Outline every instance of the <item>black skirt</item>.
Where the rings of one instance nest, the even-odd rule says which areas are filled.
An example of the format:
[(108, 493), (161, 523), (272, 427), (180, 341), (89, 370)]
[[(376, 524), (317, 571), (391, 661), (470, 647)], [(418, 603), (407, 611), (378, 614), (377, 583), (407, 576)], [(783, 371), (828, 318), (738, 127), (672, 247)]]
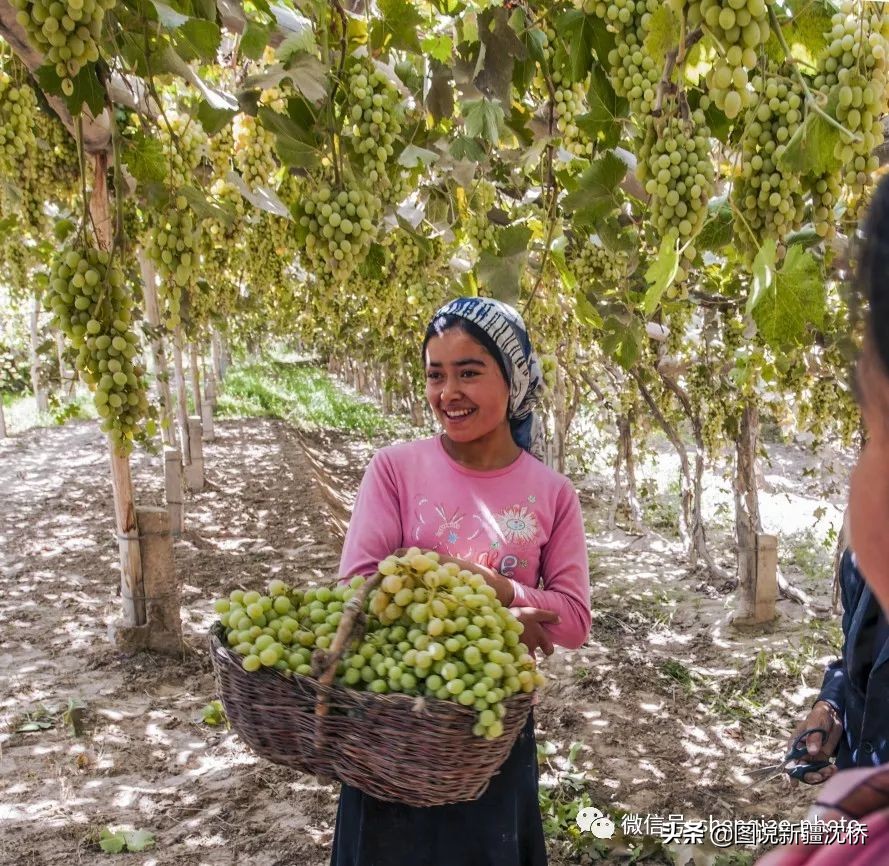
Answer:
[(538, 769), (532, 712), (505, 762), (483, 795), (477, 800), (435, 807), (419, 808), (381, 801), (347, 785), (342, 785), (330, 866), (546, 866), (547, 861), (538, 796)]

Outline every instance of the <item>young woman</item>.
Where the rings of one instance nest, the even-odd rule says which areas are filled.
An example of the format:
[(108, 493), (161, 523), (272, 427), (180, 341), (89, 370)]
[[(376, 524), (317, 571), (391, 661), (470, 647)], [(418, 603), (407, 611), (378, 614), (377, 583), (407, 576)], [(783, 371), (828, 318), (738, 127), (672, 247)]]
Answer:
[[(869, 301), (868, 329), (857, 372), (859, 400), (868, 439), (852, 474), (848, 513), (849, 546), (856, 556), (857, 566), (885, 613), (889, 612), (889, 444), (889, 178), (885, 178), (876, 190), (865, 227), (865, 238), (860, 258), (858, 277), (861, 289)], [(817, 800), (813, 812), (826, 821), (857, 820), (867, 825), (867, 838), (865, 843), (838, 845), (801, 845), (772, 851), (758, 863), (762, 866), (880, 866), (889, 862), (889, 765), (877, 768), (844, 770), (833, 776)], [(874, 668), (889, 661), (881, 656), (876, 658), (869, 677), (874, 677)], [(889, 710), (884, 710), (880, 720), (889, 725)], [(809, 751), (817, 751), (817, 743)]]
[[(436, 551), (481, 573), (525, 627), (522, 639), (532, 652), (552, 653), (555, 645), (576, 648), (586, 640), (590, 624), (588, 562), (583, 521), (577, 496), (569, 480), (540, 463), (540, 429), (533, 411), (542, 377), (522, 320), (513, 308), (492, 299), (459, 298), (440, 309), (427, 329), (423, 347), (427, 398), (444, 432), (440, 436), (384, 448), (372, 458), (358, 493), (341, 560), (340, 575), (372, 574), (380, 560), (397, 549), (413, 546)], [(536, 749), (531, 716), (501, 770), (479, 800), (424, 809), (383, 802), (345, 785), (341, 789), (331, 866), (546, 866), (546, 855), (538, 802)]]

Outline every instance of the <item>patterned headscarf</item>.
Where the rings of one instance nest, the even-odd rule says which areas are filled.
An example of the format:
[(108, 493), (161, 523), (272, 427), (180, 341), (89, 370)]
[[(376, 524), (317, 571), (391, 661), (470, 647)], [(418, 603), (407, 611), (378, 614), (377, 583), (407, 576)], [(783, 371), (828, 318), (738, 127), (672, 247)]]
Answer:
[(542, 376), (539, 361), (531, 346), (526, 327), (520, 314), (512, 307), (495, 299), (476, 297), (461, 297), (447, 303), (436, 312), (433, 322), (442, 316), (456, 316), (471, 322), (487, 334), (498, 348), (510, 390), (508, 410), (508, 417), (513, 438), (518, 445), (539, 459), (543, 460), (543, 431), (539, 418), (533, 410), (538, 405)]

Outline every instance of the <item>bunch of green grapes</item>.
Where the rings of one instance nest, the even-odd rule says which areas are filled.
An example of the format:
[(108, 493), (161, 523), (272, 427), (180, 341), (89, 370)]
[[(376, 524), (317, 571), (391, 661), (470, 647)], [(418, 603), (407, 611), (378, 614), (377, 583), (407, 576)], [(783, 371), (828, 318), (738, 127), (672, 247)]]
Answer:
[(651, 113), (656, 103), (658, 85), (662, 74), (655, 61), (643, 48), (644, 35), (638, 34), (632, 30), (627, 30), (608, 55), (611, 79), (616, 92), (627, 99), (634, 114), (647, 115)]
[(623, 284), (627, 275), (627, 257), (621, 253), (612, 251), (603, 246), (596, 236), (572, 248), (571, 268), (581, 290), (586, 291), (600, 287), (606, 290), (611, 290)]
[(555, 89), (555, 99), (554, 112), (557, 128), (562, 140), (562, 147), (575, 156), (589, 159), (593, 153), (593, 142), (576, 126), (576, 119), (586, 112), (585, 89), (583, 83), (563, 84), (561, 72), (553, 72), (552, 78)]
[(33, 90), (27, 85), (19, 84), (4, 70), (0, 69), (0, 177), (16, 181), (20, 179), (23, 167), (27, 166), (37, 145), (34, 129), (35, 117), (38, 112), (37, 102)]
[(145, 423), (150, 414), (144, 368), (138, 363), (139, 339), (132, 326), (132, 293), (126, 290), (124, 272), (109, 252), (78, 244), (57, 253), (52, 262), (44, 302), (54, 317), (54, 321), (77, 351), (76, 362), (82, 378), (94, 392), (94, 402), (103, 427), (119, 454), (129, 454), (134, 440), (151, 436), (150, 426)]
[[(159, 278), (158, 295), (164, 306), (162, 318), (167, 328), (174, 329), (181, 323), (182, 295), (192, 289), (197, 278), (200, 252), (201, 225), (189, 208), (187, 197), (174, 194), (167, 208), (152, 209), (146, 212), (147, 225), (144, 237), (145, 250), (156, 269)], [(158, 131), (168, 169), (168, 185), (174, 192), (182, 186), (193, 183), (194, 175), (207, 153), (207, 137), (202, 128), (193, 118), (168, 109)]]
[(734, 181), (732, 195), (742, 219), (738, 220), (738, 244), (752, 255), (758, 247), (758, 238), (774, 237), (780, 240), (802, 224), (805, 214), (803, 191), (796, 175), (782, 170), (780, 160), (788, 143), (802, 124), (804, 97), (795, 79), (775, 76), (756, 76), (752, 83), (757, 99), (747, 110), (745, 135), (742, 143), (740, 176)]
[(377, 68), (369, 59), (352, 57), (345, 71), (346, 119), (343, 135), (358, 158), (356, 162), (366, 180), (392, 201), (396, 193), (390, 190), (391, 183), (388, 168), (393, 159), (398, 138), (403, 128), (405, 113), (402, 97), (397, 88), (383, 71)]
[(268, 188), (274, 186), (274, 177), (278, 170), (278, 165), (275, 153), (275, 136), (264, 127), (255, 116), (240, 114), (235, 117), (232, 128), (234, 155), (234, 166), (250, 189), (258, 187)]
[(198, 271), (201, 232), (199, 223), (189, 209), (187, 199), (181, 195), (176, 197), (170, 208), (151, 212), (150, 226), (145, 235), (145, 252), (155, 266), (159, 278), (158, 287), (159, 298), (164, 302), (164, 325), (172, 331), (181, 324), (181, 309), (183, 293), (193, 290)]
[(55, 114), (40, 110), (35, 112), (33, 129), (36, 140), (36, 159), (39, 176), (50, 197), (60, 201), (66, 200), (76, 191), (79, 179), (78, 167), (79, 163), (75, 141)]
[(688, 26), (693, 29), (704, 25), (715, 41), (719, 55), (708, 75), (707, 83), (709, 91), (717, 106), (731, 119), (737, 117), (743, 108), (747, 107), (753, 98), (748, 86), (748, 72), (757, 65), (758, 49), (767, 42), (770, 36), (769, 13), (770, 0), (690, 0), (688, 7)]
[(587, 0), (584, 5), (586, 10), (595, 14), (606, 22), (617, 35), (615, 46), (608, 54), (609, 77), (617, 93), (628, 99), (633, 114), (648, 115), (655, 106), (658, 85), (662, 72), (655, 60), (644, 49), (644, 42), (648, 32), (650, 17), (660, 4), (655, 0)]
[(889, 108), (889, 24), (883, 4), (846, 0), (833, 17), (827, 52), (822, 56), (814, 83), (815, 88), (828, 94), (828, 104), (836, 104), (836, 118), (857, 140), (843, 133), (835, 148), (835, 155), (843, 167), (843, 182), (855, 192), (860, 192), (868, 183), (871, 173), (879, 167), (879, 158), (873, 151), (883, 142), (882, 116)]
[(99, 59), (99, 41), (106, 12), (115, 6), (116, 0), (32, 0), (13, 0), (12, 5), (18, 11), (16, 17), (19, 24), (24, 27), (32, 43), (45, 57), (45, 62), (53, 66), (61, 82), (63, 92), (70, 97), (74, 90), (73, 80), (84, 66)]
[(495, 189), (493, 184), (485, 180), (480, 180), (473, 188), (472, 193), (467, 204), (467, 216), (464, 222), (464, 234), (466, 238), (477, 252), (486, 251), (494, 251), (496, 247), (496, 228), (490, 221), (488, 215), (495, 202)]
[(708, 202), (713, 190), (715, 173), (711, 155), (710, 134), (702, 112), (698, 109), (688, 120), (674, 115), (646, 119), (646, 134), (638, 155), (637, 175), (651, 198), (650, 202), (653, 226), (661, 237), (675, 230), (680, 247), (685, 248), (685, 260), (680, 266), (679, 283), (687, 276), (687, 269), (697, 254), (691, 244), (706, 220)]
[(233, 168), (233, 161), (235, 145), (233, 129), (232, 125), (226, 124), (222, 130), (207, 139), (207, 157), (211, 165), (213, 181), (224, 181), (228, 174)]
[(839, 178), (835, 174), (829, 173), (823, 175), (805, 178), (805, 185), (811, 199), (811, 211), (812, 221), (816, 232), (819, 236), (830, 239), (836, 235), (836, 227), (835, 208), (841, 197), (841, 186)]
[(335, 280), (345, 279), (363, 262), (377, 233), (377, 222), (382, 209), (382, 201), (372, 190), (353, 181), (338, 189), (323, 180), (307, 188), (297, 204), (298, 223), (305, 233), (305, 258), (311, 269), (319, 275), (328, 275)]
[[(504, 702), (512, 695), (531, 692), (544, 682), (531, 655), (521, 641), (522, 625), (498, 600), (484, 578), (453, 563), (441, 564), (437, 553), (411, 548), (402, 556), (391, 555), (378, 564), (383, 579), (366, 600), (368, 619), (364, 637), (350, 647), (337, 666), (336, 681), (341, 686), (382, 694), (399, 693), (454, 702), (477, 711), (474, 735), (494, 739), (503, 733)], [(286, 674), (312, 675), (311, 657), (314, 649), (329, 650), (346, 605), (366, 580), (356, 576), (348, 585), (302, 591), (289, 589), (281, 580), (270, 582), (268, 595), (237, 590), (215, 604), (230, 647), (243, 657), (242, 666), (251, 672), (267, 666)]]

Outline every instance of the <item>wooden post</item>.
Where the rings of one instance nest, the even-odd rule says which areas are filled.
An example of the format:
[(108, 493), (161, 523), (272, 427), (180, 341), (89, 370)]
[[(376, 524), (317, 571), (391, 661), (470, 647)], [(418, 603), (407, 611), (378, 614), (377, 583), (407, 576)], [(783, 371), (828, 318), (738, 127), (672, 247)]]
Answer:
[(205, 398), (210, 404), (215, 413), (217, 403), (217, 394), (216, 377), (213, 363), (206, 364), (205, 360), (205, 356), (202, 355), (202, 365), (204, 374), (205, 390)]
[(778, 591), (777, 568), (778, 557), (776, 536), (760, 533), (755, 535), (753, 550), (746, 552), (755, 569), (744, 597), (744, 613), (732, 619), (732, 625), (743, 626), (758, 625), (772, 622), (776, 617), (776, 603)]
[(215, 435), (213, 419), (213, 408), (209, 399), (203, 399), (201, 406), (202, 434), (204, 441), (211, 442), (215, 440)]
[(183, 512), (183, 497), (181, 453), (176, 449), (165, 449), (164, 455), (165, 479), (165, 488), (167, 507), (170, 517), (170, 530), (173, 536), (177, 538), (181, 536), (184, 527)]
[(38, 349), (40, 344), (39, 339), (39, 326), (40, 304), (39, 298), (35, 294), (32, 298), (32, 305), (30, 319), (30, 369), (32, 388), (35, 398), (38, 413), (46, 413), (49, 409), (48, 397), (46, 389), (42, 387), (39, 370), (39, 362)]
[(191, 460), (184, 468), (186, 484), (189, 490), (196, 492), (203, 490), (204, 484), (204, 467), (202, 447), (202, 426), (200, 417), (188, 417), (188, 432)]
[(179, 654), (182, 650), (182, 638), (180, 608), (180, 587), (175, 575), (173, 548), (169, 515), (166, 509), (153, 507), (139, 507), (138, 512), (138, 521), (142, 532), (143, 570), (145, 577), (145, 589), (148, 631), (145, 648), (169, 654)]
[(4, 412), (2, 398), (2, 394), (0, 394), (0, 438), (7, 438), (7, 431)]
[(179, 425), (182, 459), (183, 463), (186, 467), (191, 461), (190, 439), (188, 429), (188, 410), (183, 361), (181, 347), (181, 332), (178, 327), (174, 335), (173, 349), (175, 380), (177, 399), (177, 414)]
[[(169, 384), (169, 374), (163, 340), (160, 336), (150, 341), (151, 354), (156, 388), (162, 412), (162, 435), (164, 444), (173, 448), (176, 443), (176, 424)], [(138, 258), (143, 281), (143, 295), (146, 320), (154, 328), (160, 328), (160, 319), (157, 292), (156, 275), (153, 265), (141, 247), (138, 251)]]
[(190, 367), (191, 385), (193, 404), (193, 409), (196, 414), (201, 414), (202, 399), (200, 383), (200, 372), (197, 349), (195, 345), (191, 343), (189, 352), (190, 360)]
[(211, 359), (216, 379), (220, 381), (223, 379), (224, 371), (224, 366), (223, 362), (221, 338), (219, 332), (214, 330), (211, 337)]

